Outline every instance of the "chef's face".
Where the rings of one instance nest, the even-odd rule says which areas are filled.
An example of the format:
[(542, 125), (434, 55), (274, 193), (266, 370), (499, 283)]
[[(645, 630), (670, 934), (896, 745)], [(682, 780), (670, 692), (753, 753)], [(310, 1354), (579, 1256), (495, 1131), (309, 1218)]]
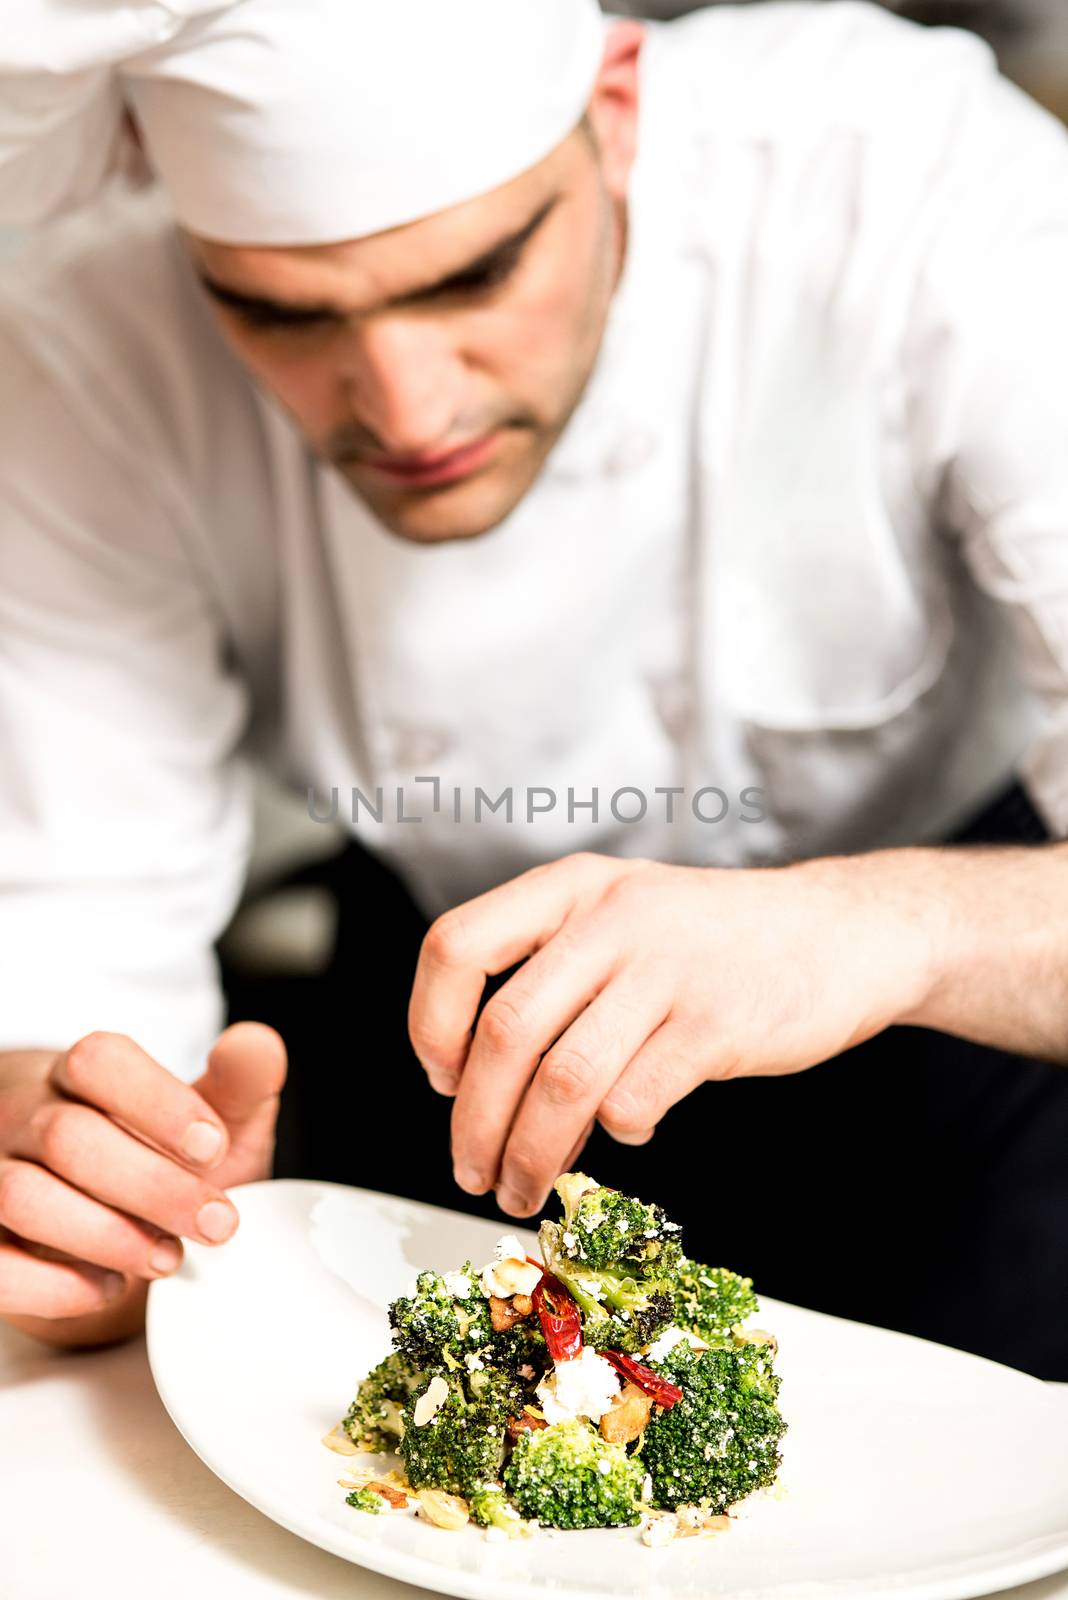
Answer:
[(612, 36), (619, 59), (612, 68), (612, 46), (586, 122), (536, 168), (487, 196), (402, 228), (354, 241), (314, 248), (240, 248), (192, 238), (187, 240), (228, 342), (251, 373), (292, 415), (315, 452), (336, 466), (384, 525), (406, 540), (428, 543), (476, 536), (498, 526), (529, 490), (584, 391), (596, 359), (625, 250), (627, 181), (634, 152), (640, 29), (621, 23)]

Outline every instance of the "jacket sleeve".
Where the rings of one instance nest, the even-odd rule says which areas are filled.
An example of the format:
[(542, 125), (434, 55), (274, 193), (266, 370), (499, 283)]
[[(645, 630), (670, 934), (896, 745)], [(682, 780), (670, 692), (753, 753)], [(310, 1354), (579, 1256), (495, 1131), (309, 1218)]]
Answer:
[(0, 723), (0, 1047), (65, 1047), (93, 1028), (126, 1032), (180, 1076), (195, 1078), (223, 1017), (213, 946), (240, 895), (247, 859), (250, 807), (238, 746), (247, 720), (247, 692), (229, 668), (222, 629), (184, 551), (179, 522), (151, 458), (134, 439), (102, 425), (103, 407), (42, 371), (0, 321)]
[(1068, 131), (993, 72), (945, 174), (939, 231), (923, 280), (910, 338), (915, 383), (911, 410), (919, 472), (951, 542), (980, 589), (994, 602), (1008, 629), (1016, 671), (1042, 710), (1043, 728), (1023, 760), (1020, 776), (1056, 837), (1068, 836), (1068, 190)]

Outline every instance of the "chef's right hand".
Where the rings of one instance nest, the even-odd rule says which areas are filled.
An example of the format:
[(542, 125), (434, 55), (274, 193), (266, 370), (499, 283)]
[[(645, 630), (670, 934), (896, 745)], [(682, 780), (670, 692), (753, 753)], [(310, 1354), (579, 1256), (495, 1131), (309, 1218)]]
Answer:
[(216, 1246), (231, 1238), (239, 1215), (224, 1189), (270, 1175), (279, 1098), (286, 1074), (286, 1051), (279, 1034), (260, 1024), (242, 1023), (225, 1030), (212, 1050), (205, 1073), (193, 1087), (179, 1080), (124, 1035), (92, 1033), (58, 1056), (39, 1051), (0, 1055), (0, 1317), (53, 1344), (80, 1345), (106, 1342), (133, 1332), (141, 1321), (148, 1282), (173, 1272), (182, 1258), (182, 1238)]

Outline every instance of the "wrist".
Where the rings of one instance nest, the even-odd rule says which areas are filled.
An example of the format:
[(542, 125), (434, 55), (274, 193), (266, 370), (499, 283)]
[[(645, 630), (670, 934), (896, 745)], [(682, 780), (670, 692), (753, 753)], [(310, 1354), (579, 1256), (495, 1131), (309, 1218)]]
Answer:
[(829, 898), (829, 914), (835, 918), (843, 945), (843, 969), (858, 977), (870, 998), (873, 1032), (892, 1025), (935, 1026), (938, 996), (958, 963), (968, 957), (961, 947), (969, 932), (956, 913), (946, 851), (936, 848), (903, 848), (803, 862), (793, 869), (819, 885)]

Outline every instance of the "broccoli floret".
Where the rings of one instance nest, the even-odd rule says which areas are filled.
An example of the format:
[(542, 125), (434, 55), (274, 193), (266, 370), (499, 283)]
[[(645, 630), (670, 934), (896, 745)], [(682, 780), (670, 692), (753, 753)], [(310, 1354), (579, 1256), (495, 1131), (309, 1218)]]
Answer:
[(518, 1416), (529, 1397), (529, 1386), (509, 1367), (487, 1366), (464, 1374), (462, 1379), (466, 1395), (471, 1403), (488, 1407), (496, 1413), (502, 1421)]
[(640, 1520), (639, 1503), (644, 1471), (639, 1460), (629, 1457), (624, 1446), (606, 1442), (596, 1430), (581, 1421), (568, 1421), (520, 1434), (504, 1478), (505, 1485), (523, 1516), (553, 1527), (567, 1530), (636, 1525)]
[[(444, 1370), (434, 1374), (421, 1392), (413, 1396), (403, 1413), (404, 1433), (399, 1447), (412, 1489), (433, 1488), (464, 1495), (474, 1486), (498, 1478), (504, 1459), (507, 1420), (522, 1407), (516, 1404), (516, 1381), (507, 1373), (486, 1371), (471, 1376), (484, 1379), (477, 1397), (468, 1388), (465, 1374)], [(433, 1389), (440, 1402), (428, 1417), (418, 1402)]]
[(564, 1230), (560, 1225), (547, 1222), (542, 1224), (538, 1235), (548, 1271), (558, 1277), (575, 1299), (582, 1315), (583, 1341), (598, 1349), (614, 1348), (631, 1354), (639, 1351), (674, 1321), (675, 1314), (674, 1281), (672, 1276), (639, 1278), (629, 1274), (625, 1267), (618, 1270), (596, 1270), (568, 1259), (563, 1243)]
[(676, 1306), (675, 1319), (679, 1326), (689, 1329), (707, 1342), (714, 1342), (742, 1323), (757, 1310), (758, 1303), (751, 1280), (740, 1276), (724, 1268), (712, 1268), (684, 1258), (679, 1262), (675, 1295)]
[(780, 1463), (778, 1447), (786, 1427), (776, 1405), (780, 1382), (772, 1369), (770, 1347), (733, 1341), (729, 1345), (700, 1352), (679, 1344), (662, 1360), (649, 1365), (683, 1391), (683, 1399), (667, 1411), (655, 1411), (644, 1436), (641, 1458), (652, 1479), (654, 1505), (669, 1509), (699, 1502), (718, 1514), (776, 1478)]
[(584, 1341), (597, 1350), (613, 1349), (628, 1354), (638, 1354), (674, 1321), (675, 1305), (672, 1294), (662, 1291), (651, 1295), (643, 1303), (627, 1313), (606, 1311), (604, 1307), (598, 1307), (583, 1317)]
[(509, 1500), (500, 1482), (477, 1485), (469, 1491), (467, 1498), (472, 1521), (482, 1527), (499, 1529), (510, 1537), (517, 1537), (532, 1530)]
[(555, 1186), (564, 1206), (564, 1221), (561, 1236), (561, 1249), (566, 1259), (596, 1271), (611, 1270), (620, 1276), (662, 1278), (672, 1273), (681, 1255), (681, 1229), (669, 1220), (662, 1208), (602, 1187), (581, 1173), (564, 1173)]
[(440, 1274), (429, 1270), (418, 1275), (414, 1294), (394, 1301), (388, 1309), (394, 1346), (413, 1366), (427, 1370), (446, 1361), (446, 1355), (458, 1364), (468, 1355), (477, 1355), (514, 1370), (529, 1364), (539, 1371), (547, 1364), (544, 1339), (536, 1319), (528, 1319), (501, 1333), (492, 1327), (490, 1307), (477, 1275), (468, 1261), (460, 1273)]
[(414, 1391), (424, 1385), (425, 1379), (400, 1352), (393, 1351), (363, 1380), (342, 1424), (352, 1441), (368, 1451), (386, 1451), (395, 1449), (403, 1427), (402, 1412)]
[[(394, 1345), (412, 1364), (426, 1367), (440, 1362), (446, 1348), (455, 1358), (489, 1344), (495, 1337), (490, 1318), (489, 1305), (469, 1261), (461, 1271), (447, 1277), (432, 1271), (419, 1273), (413, 1295), (396, 1299), (388, 1309)], [(465, 1293), (454, 1293), (457, 1288), (465, 1289)]]
[(385, 1503), (381, 1495), (368, 1488), (360, 1488), (349, 1493), (346, 1497), (346, 1504), (358, 1510), (371, 1514), (381, 1514), (385, 1508)]

